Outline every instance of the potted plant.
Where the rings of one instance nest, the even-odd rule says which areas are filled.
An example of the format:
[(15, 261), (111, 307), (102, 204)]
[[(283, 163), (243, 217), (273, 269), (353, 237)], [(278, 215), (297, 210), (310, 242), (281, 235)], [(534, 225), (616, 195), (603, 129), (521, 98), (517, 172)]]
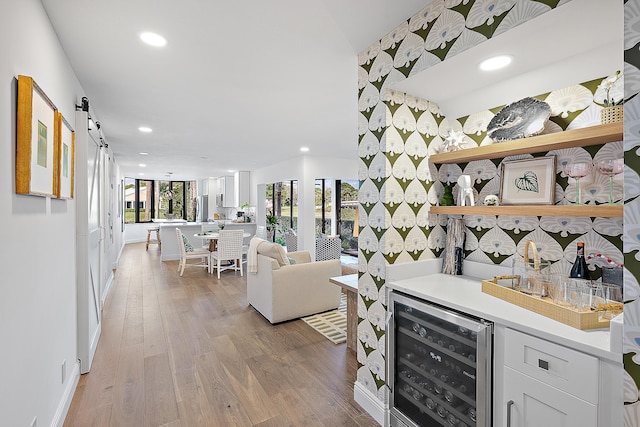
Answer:
[(266, 216), (266, 225), (268, 241), (269, 240), (273, 241), (273, 237), (277, 230), (279, 224), (279, 220), (275, 215), (274, 216), (272, 211), (269, 211)]

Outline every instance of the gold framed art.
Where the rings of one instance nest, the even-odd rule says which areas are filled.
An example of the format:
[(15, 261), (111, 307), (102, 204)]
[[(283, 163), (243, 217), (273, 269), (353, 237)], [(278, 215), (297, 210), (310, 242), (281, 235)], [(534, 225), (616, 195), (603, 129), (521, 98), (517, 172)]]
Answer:
[(56, 161), (56, 168), (54, 176), (56, 192), (55, 197), (62, 199), (74, 199), (75, 155), (75, 133), (71, 126), (59, 111), (56, 116), (58, 133), (56, 139), (56, 151), (55, 155)]
[(57, 109), (53, 103), (31, 77), (25, 76), (18, 76), (17, 128), (16, 133), (16, 193), (41, 196), (52, 196), (56, 194), (55, 181), (55, 173), (57, 169), (55, 153), (58, 120), (56, 120)]

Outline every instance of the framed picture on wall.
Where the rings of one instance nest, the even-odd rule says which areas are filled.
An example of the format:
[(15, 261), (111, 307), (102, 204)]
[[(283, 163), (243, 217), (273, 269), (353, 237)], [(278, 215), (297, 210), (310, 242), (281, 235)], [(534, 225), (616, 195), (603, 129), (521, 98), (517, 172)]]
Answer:
[(555, 156), (546, 156), (537, 158), (502, 162), (501, 167), (501, 176), (500, 195), (501, 203), (505, 205), (536, 204), (554, 204), (554, 198), (556, 171), (556, 160)]
[(16, 133), (16, 193), (43, 196), (53, 196), (56, 189), (54, 183), (57, 166), (55, 156), (55, 149), (57, 129), (56, 107), (30, 76), (18, 76), (17, 128)]
[(56, 139), (56, 171), (55, 175), (56, 187), (56, 197), (63, 199), (73, 199), (74, 195), (75, 151), (75, 133), (71, 126), (61, 113), (57, 112), (57, 122), (58, 135)]

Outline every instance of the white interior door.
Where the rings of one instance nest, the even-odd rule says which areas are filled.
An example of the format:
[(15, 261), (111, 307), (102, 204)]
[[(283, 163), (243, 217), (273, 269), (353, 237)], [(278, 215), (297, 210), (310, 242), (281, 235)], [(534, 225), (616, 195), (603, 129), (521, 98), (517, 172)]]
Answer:
[(103, 173), (101, 173), (102, 155), (101, 150), (88, 133), (88, 114), (79, 110), (76, 114), (76, 223), (77, 284), (78, 338), (78, 355), (81, 373), (85, 373), (89, 371), (101, 332), (101, 310), (102, 244), (104, 233), (101, 223), (101, 190)]

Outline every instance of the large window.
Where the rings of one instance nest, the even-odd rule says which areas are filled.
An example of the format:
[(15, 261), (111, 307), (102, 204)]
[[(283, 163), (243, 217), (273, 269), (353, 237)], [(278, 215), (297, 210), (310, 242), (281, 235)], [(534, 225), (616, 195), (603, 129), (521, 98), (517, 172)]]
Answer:
[(296, 180), (272, 183), (266, 186), (266, 203), (265, 203), (267, 214), (272, 213), (278, 220), (278, 226), (276, 232), (273, 236), (274, 241), (284, 244), (284, 233), (290, 229), (297, 230), (298, 206), (298, 188)]
[(331, 203), (332, 197), (333, 181), (328, 179), (315, 179), (315, 218), (316, 236), (323, 234), (331, 234), (331, 212), (332, 208)]
[(197, 189), (195, 181), (159, 181), (125, 178), (125, 223), (144, 222), (149, 222), (153, 219), (184, 219), (188, 221), (195, 221), (196, 215), (196, 203)]
[(344, 180), (340, 181), (336, 181), (336, 190), (340, 196), (338, 199), (338, 233), (341, 238), (343, 252), (350, 254), (357, 255), (358, 246), (357, 237), (358, 233), (356, 220), (358, 205), (358, 197), (359, 181), (355, 180)]

